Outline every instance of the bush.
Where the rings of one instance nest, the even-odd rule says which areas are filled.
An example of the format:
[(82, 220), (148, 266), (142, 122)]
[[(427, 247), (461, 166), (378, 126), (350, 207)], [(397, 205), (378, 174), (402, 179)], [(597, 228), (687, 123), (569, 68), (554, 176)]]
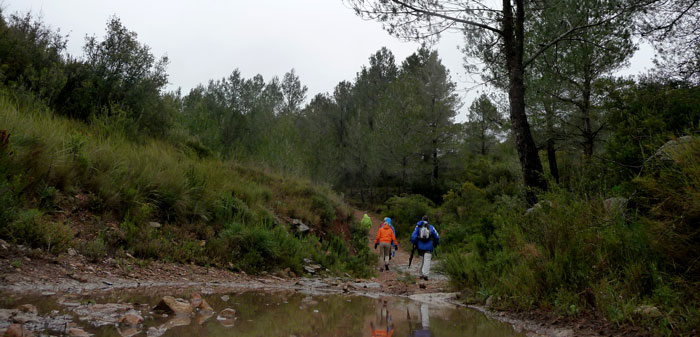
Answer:
[(406, 238), (410, 236), (417, 222), (421, 220), (422, 216), (427, 215), (431, 218), (431, 222), (436, 222), (433, 218), (435, 204), (427, 198), (421, 195), (403, 195), (391, 197), (386, 203), (386, 217), (392, 218), (392, 223), (396, 230), (399, 237)]
[(2, 230), (2, 236), (5, 237), (18, 244), (25, 244), (35, 248), (41, 248), (54, 253), (64, 252), (69, 246), (74, 235), (70, 227), (64, 224), (48, 222), (42, 218), (43, 214), (38, 209), (30, 209), (19, 213), (16, 220), (6, 225)]

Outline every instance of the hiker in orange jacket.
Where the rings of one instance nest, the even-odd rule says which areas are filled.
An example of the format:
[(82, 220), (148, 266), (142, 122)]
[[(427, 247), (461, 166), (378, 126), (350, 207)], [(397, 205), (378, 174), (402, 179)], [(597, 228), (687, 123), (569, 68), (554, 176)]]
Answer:
[[(386, 221), (381, 226), (377, 233), (375, 241), (375, 250), (378, 246), (380, 247), (379, 256), (379, 271), (389, 270), (389, 264), (391, 253), (391, 243), (393, 242), (395, 245), (395, 249), (398, 250), (398, 243), (394, 234), (394, 230), (393, 230)], [(385, 265), (382, 269), (382, 262)]]

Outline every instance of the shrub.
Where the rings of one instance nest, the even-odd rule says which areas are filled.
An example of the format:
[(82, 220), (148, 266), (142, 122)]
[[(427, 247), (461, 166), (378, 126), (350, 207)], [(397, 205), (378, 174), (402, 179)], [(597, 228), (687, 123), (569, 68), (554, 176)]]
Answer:
[(40, 248), (45, 249), (53, 253), (57, 253), (65, 251), (69, 246), (74, 235), (70, 227), (64, 224), (60, 223), (47, 222), (42, 218), (43, 214), (38, 209), (30, 209), (19, 213), (16, 220), (10, 223), (4, 228), (2, 236), (9, 238), (12, 242), (29, 245), (34, 248)]
[[(398, 236), (405, 238), (410, 236), (417, 222), (425, 215), (433, 216), (435, 204), (431, 200), (421, 195), (404, 195), (391, 197), (386, 203), (387, 207), (386, 216), (392, 218), (392, 222), (397, 232)], [(430, 221), (434, 222), (435, 218)]]

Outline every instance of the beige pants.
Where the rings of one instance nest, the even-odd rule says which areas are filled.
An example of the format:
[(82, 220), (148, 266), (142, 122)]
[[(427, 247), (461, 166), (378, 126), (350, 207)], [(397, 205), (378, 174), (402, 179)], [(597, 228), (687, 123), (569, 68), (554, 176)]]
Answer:
[(380, 268), (384, 266), (389, 264), (390, 257), (391, 255), (391, 244), (389, 243), (381, 242), (379, 245), (379, 266)]
[(420, 269), (420, 275), (423, 276), (429, 276), (430, 268), (432, 253), (430, 252), (425, 252), (422, 257), (422, 259)]

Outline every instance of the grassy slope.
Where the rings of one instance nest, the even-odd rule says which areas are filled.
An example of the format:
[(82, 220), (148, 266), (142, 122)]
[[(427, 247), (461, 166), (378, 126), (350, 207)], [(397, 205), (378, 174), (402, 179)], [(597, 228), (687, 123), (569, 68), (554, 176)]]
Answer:
[[(0, 92), (0, 125), (10, 133), (10, 141), (0, 155), (0, 199), (4, 200), (0, 215), (0, 237), (57, 252), (73, 245), (99, 260), (105, 253), (129, 252), (141, 257), (230, 266), (250, 271), (257, 271), (288, 267), (297, 272), (301, 271), (302, 258), (311, 258), (335, 271), (350, 270), (360, 274), (367, 273), (358, 259), (369, 257), (366, 253), (353, 254), (345, 241), (336, 238), (330, 229), (350, 228), (351, 214), (342, 200), (327, 188), (316, 186), (307, 181), (286, 177), (218, 158), (200, 158), (188, 146), (153, 140), (135, 142), (99, 123), (87, 124), (57, 116), (37, 102), (15, 103), (7, 92)], [(285, 225), (293, 218), (300, 219), (318, 233), (326, 234), (322, 243), (317, 237), (295, 238)], [(76, 223), (75, 218), (56, 216), (77, 209), (92, 215), (87, 225)], [(86, 227), (91, 232), (75, 240), (76, 226)], [(164, 224), (160, 229), (148, 225), (152, 220)]]

